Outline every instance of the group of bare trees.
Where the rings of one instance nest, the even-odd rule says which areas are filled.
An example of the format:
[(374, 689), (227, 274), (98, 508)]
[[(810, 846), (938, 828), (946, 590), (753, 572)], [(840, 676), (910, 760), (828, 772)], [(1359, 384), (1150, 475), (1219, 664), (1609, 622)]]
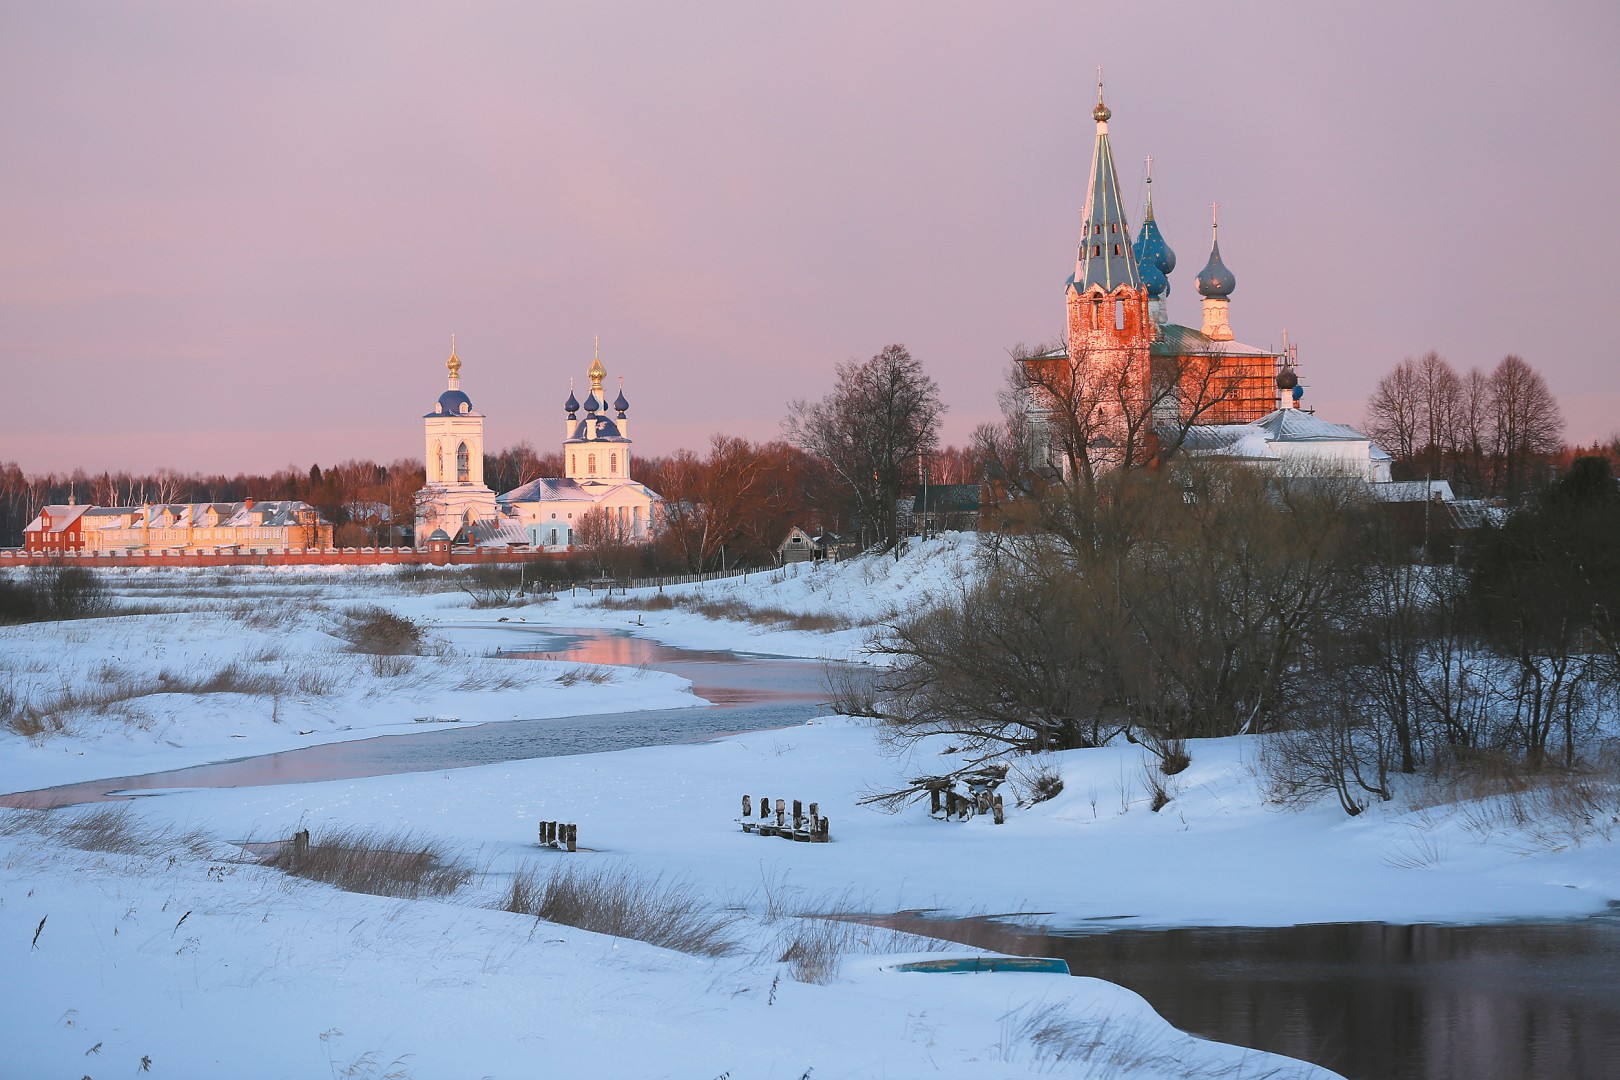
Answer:
[(983, 574), (948, 603), (900, 620), (882, 648), (892, 663), (877, 677), (874, 709), (899, 740), (946, 733), (966, 751), (965, 770), (1007, 754), (1102, 745), (1120, 736), (1144, 744), (1171, 774), (1187, 764), (1187, 739), (1269, 732), (1268, 776), (1279, 799), (1333, 794), (1350, 815), (1392, 792), (1391, 776), (1426, 769), (1469, 769), (1485, 761), (1523, 769), (1578, 768), (1598, 744), (1603, 716), (1614, 714), (1620, 681), (1620, 492), (1604, 458), (1582, 458), (1565, 477), (1479, 538), (1473, 559), (1440, 567), (1419, 565), (1359, 481), (1335, 475), (1270, 475), (1239, 465), (1182, 460), (1161, 470), (1119, 470), (1098, 478), (1092, 489), (1055, 483), (1036, 489), (1008, 508), (1007, 531), (986, 539)]
[(684, 450), (666, 456), (640, 459), (637, 477), (662, 496), (655, 554), (664, 564), (694, 570), (715, 569), (733, 565), (767, 565), (774, 560), (776, 549), (793, 525), (834, 529), (841, 527), (835, 483), (822, 463), (785, 441), (756, 442), (718, 434), (712, 437), (706, 455)]
[(1287, 721), (1297, 700), (1290, 690), (1322, 630), (1355, 589), (1362, 507), (1357, 487), (1336, 476), (1281, 483), (1250, 468), (1185, 463), (1172, 471), (1118, 471), (1087, 489), (1052, 485), (1017, 505), (1027, 520), (993, 537), (982, 550), (985, 573), (949, 603), (901, 621), (883, 648), (893, 663), (877, 680), (884, 715), (905, 738), (947, 732), (983, 757), (1005, 752), (1099, 746), (1120, 735), (1142, 741), (1165, 759), (1171, 771), (1184, 762), (1184, 739), (1269, 730)]
[(1522, 358), (1509, 354), (1488, 375), (1475, 367), (1462, 375), (1433, 350), (1419, 358), (1407, 358), (1379, 380), (1367, 407), (1368, 434), (1393, 456), (1397, 479), (1427, 478), (1448, 479), (1470, 494), (1515, 496), (1546, 481), (1547, 465), (1560, 448), (1564, 422), (1557, 401), (1540, 374)]

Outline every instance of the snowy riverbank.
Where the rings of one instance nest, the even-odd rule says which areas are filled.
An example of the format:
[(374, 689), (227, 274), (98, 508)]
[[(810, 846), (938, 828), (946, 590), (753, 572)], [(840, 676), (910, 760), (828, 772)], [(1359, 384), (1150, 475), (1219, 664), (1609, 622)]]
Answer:
[[(922, 805), (885, 815), (860, 799), (954, 760), (940, 739), (892, 757), (867, 723), (829, 717), (805, 726), (680, 745), (363, 779), (257, 788), (175, 791), (127, 804), (136, 822), (171, 833), (126, 854), (76, 850), (27, 815), (0, 810), (0, 958), (10, 972), (0, 1003), (15, 1033), (7, 1064), (23, 1076), (133, 1072), (147, 1056), (154, 1076), (232, 1075), (758, 1077), (1030, 1076), (1071, 1066), (1097, 1076), (1326, 1075), (1290, 1062), (1177, 1034), (1132, 993), (1096, 980), (1039, 975), (931, 976), (892, 971), (920, 942), (861, 927), (839, 939), (848, 955), (824, 985), (799, 982), (782, 958), (794, 911), (1018, 913), (1052, 925), (1271, 925), (1338, 920), (1465, 921), (1587, 915), (1620, 900), (1616, 823), (1548, 812), (1526, 821), (1507, 797), (1441, 804), (1418, 782), (1352, 820), (1328, 803), (1290, 811), (1266, 803), (1257, 765), (1262, 739), (1192, 742), (1192, 766), (1168, 781), (1169, 804), (1151, 811), (1146, 753), (1134, 744), (1051, 755), (1037, 764), (1064, 779), (1055, 799), (1009, 810), (1007, 823), (931, 821)], [(739, 617), (717, 621), (674, 589), (669, 607), (605, 607), (584, 593), (502, 610), (474, 610), (466, 594), (416, 594), (361, 575), (288, 581), (256, 574), (238, 595), (296, 612), (258, 626), (209, 597), (187, 611), (0, 630), (7, 670), (43, 688), (85, 680), (143, 687), (118, 703), (82, 703), (61, 732), (34, 740), (0, 737), (0, 785), (12, 791), (417, 727), (416, 716), (455, 716), (464, 722), (697, 704), (686, 681), (656, 671), (486, 656), (531, 625), (606, 626), (682, 646), (804, 656), (854, 656), (878, 623), (971, 574), (971, 538), (948, 537), (893, 559), (801, 568), (681, 589)], [(732, 954), (700, 958), (492, 909), (518, 872), (567, 866), (615, 867), (688, 884), (710, 909), (734, 913)], [(472, 881), (444, 900), (397, 900), (347, 893), (257, 866), (235, 842), (331, 825), (411, 830), (441, 840), (476, 869)], [(341, 612), (363, 600), (426, 623), (432, 654), (383, 664), (343, 643)], [(835, 842), (807, 845), (744, 834), (735, 822), (742, 794), (818, 801)], [(150, 693), (159, 675), (192, 680), (230, 665), (283, 680), (317, 677), (324, 692)], [(585, 852), (568, 856), (534, 847), (537, 820), (576, 821)], [(206, 846), (172, 838), (189, 829), (209, 835)]]

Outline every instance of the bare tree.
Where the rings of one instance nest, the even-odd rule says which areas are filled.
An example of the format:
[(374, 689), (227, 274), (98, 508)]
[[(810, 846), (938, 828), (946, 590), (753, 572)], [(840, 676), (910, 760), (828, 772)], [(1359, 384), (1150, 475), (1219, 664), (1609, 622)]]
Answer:
[(1416, 454), (1419, 438), (1418, 376), (1416, 363), (1410, 358), (1406, 358), (1378, 380), (1367, 407), (1367, 434), (1401, 464), (1410, 462)]
[(1424, 476), (1437, 477), (1446, 475), (1454, 455), (1458, 414), (1462, 391), (1461, 381), (1449, 363), (1432, 349), (1418, 360), (1416, 368), (1419, 428), (1414, 465)]
[(1490, 481), (1489, 468), (1490, 449), (1493, 441), (1492, 427), (1493, 423), (1490, 380), (1474, 367), (1460, 381), (1456, 434), (1453, 440), (1456, 463), (1453, 475), (1469, 492), (1484, 494)]
[(1494, 369), (1489, 378), (1492, 406), (1494, 455), (1497, 466), (1495, 489), (1501, 494), (1518, 495), (1535, 481), (1537, 468), (1559, 449), (1564, 421), (1557, 402), (1539, 373), (1520, 357), (1508, 354)]
[(616, 507), (595, 507), (581, 515), (575, 526), (575, 543), (588, 554), (591, 566), (599, 575), (619, 577), (627, 573), (630, 568), (636, 549), (631, 537), (629, 526)]
[(837, 367), (835, 389), (817, 402), (793, 401), (783, 431), (791, 443), (825, 460), (842, 481), (861, 517), (885, 552), (898, 542), (897, 502), (905, 486), (915, 477), (920, 455), (931, 453), (937, 448), (937, 423), (945, 410), (936, 383), (902, 345), (890, 345), (865, 362), (849, 361)]

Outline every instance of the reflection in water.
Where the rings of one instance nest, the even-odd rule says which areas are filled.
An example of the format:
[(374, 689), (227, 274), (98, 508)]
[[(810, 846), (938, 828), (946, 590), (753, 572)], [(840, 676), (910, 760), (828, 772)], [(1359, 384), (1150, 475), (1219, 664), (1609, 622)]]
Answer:
[(502, 652), (518, 664), (531, 657), (606, 664), (610, 655), (623, 665), (657, 667), (693, 681), (695, 694), (714, 703), (709, 707), (637, 711), (495, 723), (334, 743), (212, 764), (0, 796), (0, 806), (40, 808), (123, 798), (142, 792), (201, 787), (236, 787), (299, 783), (456, 768), (541, 757), (563, 756), (696, 741), (734, 733), (791, 726), (825, 713), (824, 664), (783, 658), (745, 658), (729, 652), (680, 650), (605, 630), (561, 631), (480, 624), (476, 637), (493, 642), (510, 642), (515, 630), (522, 650)]
[(1203, 928), (1160, 930), (1057, 930), (1022, 928), (988, 919), (948, 920), (910, 914), (869, 921), (1017, 955), (1055, 956), (1067, 960), (1073, 973), (1114, 981), (1139, 993), (1176, 1027), (1207, 1037), (1317, 1062), (1354, 1080), (1465, 1077), (1474, 1080), (1576, 1079), (1620, 1076), (1620, 918), (1478, 926), (1396, 925), (1377, 923), (1318, 924), (1277, 928)]

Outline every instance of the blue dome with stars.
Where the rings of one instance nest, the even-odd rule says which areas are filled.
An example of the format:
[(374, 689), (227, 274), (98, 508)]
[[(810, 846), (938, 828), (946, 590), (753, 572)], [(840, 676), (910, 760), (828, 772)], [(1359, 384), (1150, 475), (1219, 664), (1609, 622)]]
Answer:
[(1152, 262), (1162, 274), (1167, 275), (1174, 271), (1176, 264), (1176, 256), (1165, 240), (1156, 222), (1151, 216), (1144, 221), (1133, 247), (1139, 264)]
[(1141, 282), (1149, 298), (1154, 300), (1166, 297), (1170, 290), (1170, 284), (1168, 279), (1157, 263), (1152, 260), (1139, 260), (1138, 270)]

